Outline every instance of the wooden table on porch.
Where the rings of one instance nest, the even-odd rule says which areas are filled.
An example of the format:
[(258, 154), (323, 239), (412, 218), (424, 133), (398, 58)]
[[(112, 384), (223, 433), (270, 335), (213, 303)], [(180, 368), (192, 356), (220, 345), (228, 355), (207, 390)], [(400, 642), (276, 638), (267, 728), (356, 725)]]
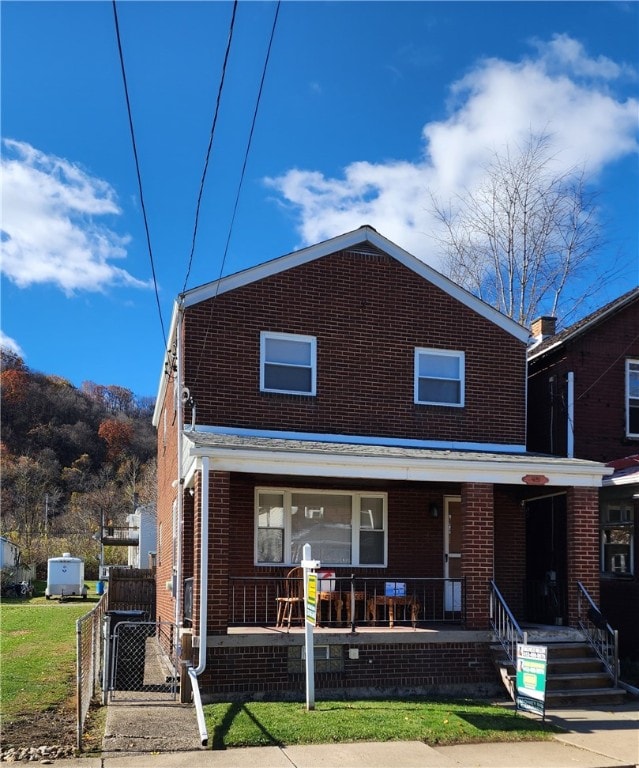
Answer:
[[(364, 603), (365, 599), (365, 591), (360, 591), (351, 592), (323, 591), (317, 594), (318, 614), (321, 616), (322, 603), (328, 603), (329, 607), (329, 622), (331, 607), (335, 606), (335, 616), (338, 623), (343, 623), (343, 613), (344, 605), (346, 608), (346, 623), (350, 625), (351, 621), (353, 607), (351, 603), (353, 597), (355, 607), (359, 603)], [(319, 618), (317, 623), (320, 624)]]
[(411, 596), (398, 596), (376, 595), (368, 599), (367, 608), (368, 618), (374, 626), (377, 621), (377, 612), (379, 607), (388, 607), (388, 615), (389, 627), (393, 628), (395, 621), (395, 608), (402, 606), (409, 606), (411, 611), (411, 622), (414, 629), (417, 623), (420, 608), (419, 604)]
[(341, 623), (343, 610), (343, 601), (341, 592), (331, 591), (321, 591), (317, 593), (317, 623), (320, 627), (322, 622), (321, 620), (322, 606), (323, 603), (328, 603), (328, 620), (330, 621), (331, 617), (330, 614), (332, 606), (335, 606), (335, 610), (336, 620)]

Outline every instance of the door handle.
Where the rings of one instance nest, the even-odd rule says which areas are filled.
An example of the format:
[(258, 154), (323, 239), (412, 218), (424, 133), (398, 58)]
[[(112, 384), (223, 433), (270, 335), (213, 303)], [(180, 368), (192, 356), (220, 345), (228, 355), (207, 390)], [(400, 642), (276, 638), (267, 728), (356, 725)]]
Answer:
[(448, 563), (449, 559), (449, 557), (448, 553), (445, 553), (445, 563)]

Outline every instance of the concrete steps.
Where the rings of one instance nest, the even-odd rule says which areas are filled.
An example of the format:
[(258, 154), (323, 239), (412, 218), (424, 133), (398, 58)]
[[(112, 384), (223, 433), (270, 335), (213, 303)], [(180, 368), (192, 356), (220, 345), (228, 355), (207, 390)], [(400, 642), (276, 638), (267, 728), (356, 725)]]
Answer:
[[(626, 690), (614, 686), (611, 678), (602, 663), (588, 643), (573, 641), (562, 642), (553, 639), (549, 642), (529, 641), (530, 644), (546, 645), (548, 649), (548, 660), (546, 682), (546, 708), (598, 706), (610, 706), (623, 703), (627, 696)], [(493, 660), (504, 685), (513, 699), (516, 695), (516, 675), (515, 670), (505, 657), (501, 646), (492, 646)]]

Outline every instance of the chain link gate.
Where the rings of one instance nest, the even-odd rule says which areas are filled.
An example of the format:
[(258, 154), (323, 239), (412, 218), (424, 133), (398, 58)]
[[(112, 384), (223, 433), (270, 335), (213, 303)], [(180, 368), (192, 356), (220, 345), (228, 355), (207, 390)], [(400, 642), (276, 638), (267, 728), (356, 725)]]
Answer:
[(103, 677), (103, 702), (118, 700), (173, 701), (177, 699), (179, 667), (176, 658), (176, 641), (177, 635), (175, 623), (145, 620), (145, 613), (141, 611), (115, 611), (105, 615), (105, 635)]

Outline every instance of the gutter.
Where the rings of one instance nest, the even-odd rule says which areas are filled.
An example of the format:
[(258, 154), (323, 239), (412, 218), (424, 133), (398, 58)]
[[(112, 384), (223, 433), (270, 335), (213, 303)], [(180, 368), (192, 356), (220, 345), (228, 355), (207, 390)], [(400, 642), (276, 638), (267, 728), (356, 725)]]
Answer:
[(188, 672), (191, 683), (199, 730), (202, 746), (207, 746), (208, 738), (201, 697), (199, 689), (198, 676), (202, 674), (206, 667), (207, 639), (208, 613), (207, 609), (208, 595), (208, 547), (209, 525), (209, 457), (202, 457), (201, 503), (201, 526), (200, 571), (199, 620), (199, 658), (197, 667), (189, 667)]

